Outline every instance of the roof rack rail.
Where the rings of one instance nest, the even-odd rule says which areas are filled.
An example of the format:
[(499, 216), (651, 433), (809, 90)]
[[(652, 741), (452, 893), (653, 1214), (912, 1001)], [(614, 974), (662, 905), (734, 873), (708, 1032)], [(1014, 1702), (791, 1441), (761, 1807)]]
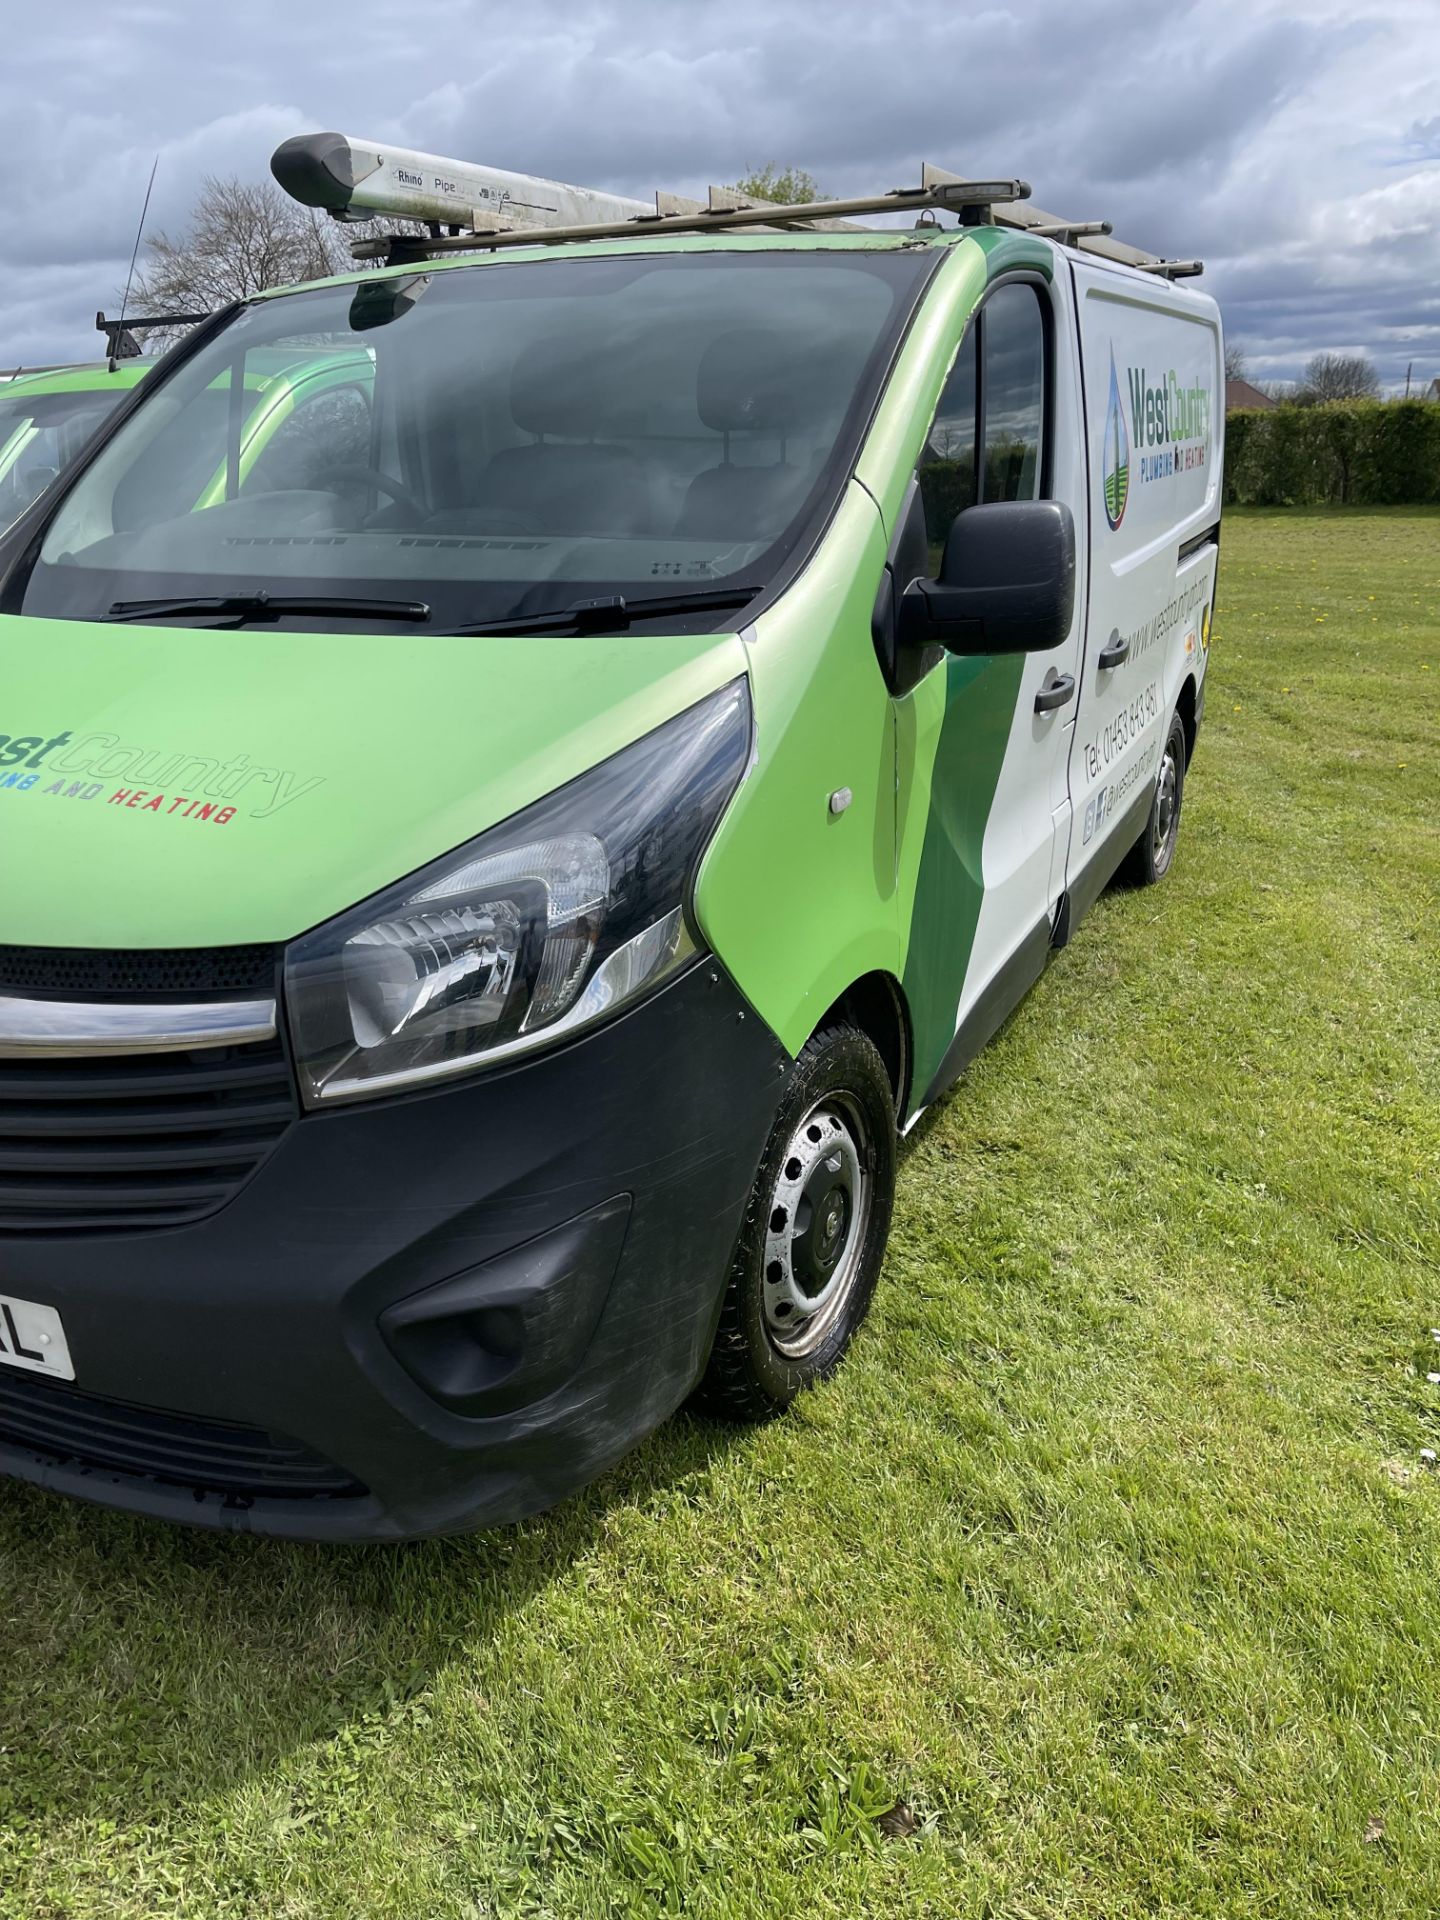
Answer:
[(974, 179), (926, 163), (918, 188), (789, 205), (760, 201), (727, 187), (711, 187), (704, 202), (661, 190), (648, 202), (468, 162), (397, 149), (330, 132), (295, 136), (278, 147), (270, 165), (277, 181), (294, 199), (342, 221), (403, 218), (420, 230), (365, 237), (350, 249), (358, 260), (408, 264), (448, 252), (749, 228), (858, 232), (849, 216), (952, 211), (966, 225), (999, 223), (1126, 266), (1173, 279), (1203, 271), (1200, 261), (1169, 260), (1114, 239), (1109, 221), (1072, 220), (1044, 212), (1029, 202), (1029, 183), (1013, 179)]
[(982, 224), (995, 206), (1024, 199), (1031, 188), (1022, 180), (987, 180), (944, 183), (863, 196), (791, 205), (750, 201), (734, 195), (739, 204), (727, 203), (726, 189), (711, 189), (710, 205), (681, 200), (679, 196), (657, 194), (657, 210), (616, 220), (561, 226), (514, 227), (454, 235), (391, 235), (359, 241), (351, 249), (356, 259), (378, 259), (394, 264), (450, 252), (629, 237), (649, 237), (661, 233), (717, 231), (784, 226), (814, 230), (835, 230), (835, 224), (854, 214), (901, 213), (934, 209), (956, 211), (963, 224)]
[(134, 336), (135, 332), (165, 327), (196, 325), (211, 316), (207, 313), (175, 313), (136, 318), (127, 316), (111, 321), (101, 309), (96, 315), (96, 329), (106, 337), (108, 356), (112, 361), (140, 357), (142, 349)]

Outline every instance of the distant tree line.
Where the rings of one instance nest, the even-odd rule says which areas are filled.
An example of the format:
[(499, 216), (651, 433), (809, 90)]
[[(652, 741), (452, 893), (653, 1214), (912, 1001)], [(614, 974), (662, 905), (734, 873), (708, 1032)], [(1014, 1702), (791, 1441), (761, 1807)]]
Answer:
[[(1300, 378), (1295, 381), (1249, 381), (1266, 397), (1278, 403), (1306, 407), (1349, 401), (1378, 401), (1384, 398), (1381, 380), (1369, 356), (1362, 352), (1352, 353), (1321, 352), (1311, 356)], [(1225, 375), (1227, 380), (1249, 380), (1244, 347), (1232, 342), (1226, 346)], [(1407, 398), (1424, 399), (1432, 391), (1421, 382)]]

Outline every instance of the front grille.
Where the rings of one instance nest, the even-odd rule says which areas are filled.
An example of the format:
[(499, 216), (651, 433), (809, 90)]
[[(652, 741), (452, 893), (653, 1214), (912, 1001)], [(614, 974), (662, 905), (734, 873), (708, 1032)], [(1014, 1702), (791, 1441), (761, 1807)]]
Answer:
[(140, 1230), (193, 1223), (223, 1206), (266, 1158), (299, 1110), (290, 1070), (278, 1039), (256, 1044), (145, 1056), (25, 1060), (0, 1058), (0, 1234), (78, 1234)]
[(0, 993), (45, 994), (71, 998), (103, 996), (190, 998), (197, 995), (274, 992), (278, 954), (275, 946), (257, 944), (214, 948), (176, 949), (104, 949), (28, 947), (0, 944)]
[(75, 1465), (149, 1479), (195, 1491), (247, 1499), (353, 1498), (365, 1494), (365, 1487), (299, 1443), (257, 1429), (131, 1406), (27, 1374), (0, 1369), (0, 1440), (15, 1443), (59, 1465)]

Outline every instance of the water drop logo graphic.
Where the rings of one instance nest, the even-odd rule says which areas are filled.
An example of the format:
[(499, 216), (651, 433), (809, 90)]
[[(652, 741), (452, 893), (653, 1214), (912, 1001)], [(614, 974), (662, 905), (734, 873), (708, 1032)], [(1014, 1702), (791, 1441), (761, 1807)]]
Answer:
[(1102, 485), (1107, 521), (1112, 530), (1118, 528), (1124, 516), (1129, 486), (1130, 440), (1126, 426), (1112, 349), (1110, 364), (1109, 397), (1105, 425), (1102, 455)]

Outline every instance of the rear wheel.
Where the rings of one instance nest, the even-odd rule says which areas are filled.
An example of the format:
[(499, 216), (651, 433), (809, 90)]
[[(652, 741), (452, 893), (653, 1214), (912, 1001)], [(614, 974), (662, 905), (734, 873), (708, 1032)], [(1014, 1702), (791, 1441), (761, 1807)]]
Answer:
[(1186, 738), (1183, 724), (1177, 712), (1171, 719), (1146, 826), (1121, 866), (1120, 878), (1132, 886), (1150, 886), (1162, 880), (1173, 862), (1180, 823), (1186, 765)]
[(713, 1350), (695, 1399), (705, 1411), (753, 1422), (780, 1412), (806, 1387), (833, 1372), (868, 1309), (887, 1241), (893, 1202), (896, 1160), (895, 1112), (887, 1071), (873, 1043), (855, 1028), (824, 1028), (802, 1049), (759, 1167), (739, 1239)]

